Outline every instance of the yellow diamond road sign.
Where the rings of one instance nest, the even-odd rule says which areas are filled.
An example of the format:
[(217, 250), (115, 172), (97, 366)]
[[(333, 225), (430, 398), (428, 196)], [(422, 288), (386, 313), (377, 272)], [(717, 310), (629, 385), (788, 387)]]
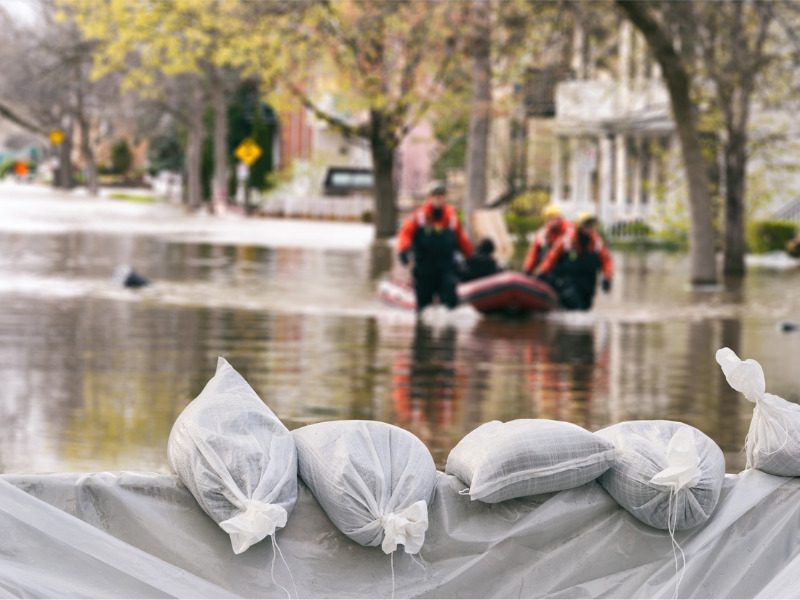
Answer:
[(64, 133), (58, 129), (54, 129), (49, 132), (49, 139), (52, 144), (56, 146), (60, 145), (64, 139)]
[(262, 151), (259, 145), (250, 138), (246, 138), (235, 150), (235, 156), (244, 163), (249, 166), (253, 164), (261, 155)]

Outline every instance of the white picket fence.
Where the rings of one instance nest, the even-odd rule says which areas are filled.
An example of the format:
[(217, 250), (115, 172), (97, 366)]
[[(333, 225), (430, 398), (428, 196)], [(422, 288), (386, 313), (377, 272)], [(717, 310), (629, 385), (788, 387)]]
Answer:
[(338, 197), (314, 196), (302, 196), (271, 194), (262, 198), (260, 202), (256, 199), (261, 211), (269, 215), (293, 217), (327, 218), (344, 219), (361, 219), (364, 214), (373, 212), (373, 198), (366, 196)]

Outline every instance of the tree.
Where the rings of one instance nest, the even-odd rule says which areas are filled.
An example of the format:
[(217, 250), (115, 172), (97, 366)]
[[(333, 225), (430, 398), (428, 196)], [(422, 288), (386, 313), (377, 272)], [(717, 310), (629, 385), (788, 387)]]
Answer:
[(62, 187), (71, 187), (73, 183), (71, 153), (76, 126), (79, 134), (80, 151), (87, 188), (93, 196), (98, 190), (97, 173), (94, 154), (94, 125), (116, 104), (117, 86), (113, 76), (96, 81), (90, 80), (89, 75), (93, 46), (85, 41), (68, 14), (60, 14), (55, 3), (50, 0), (38, 0), (34, 5), (38, 19), (33, 24), (10, 24), (6, 29), (8, 44), (0, 86), (0, 96), (13, 112), (20, 114), (23, 106), (28, 130), (44, 134), (51, 129), (58, 128), (65, 133), (64, 141), (58, 148), (60, 166), (56, 183)]
[(669, 26), (657, 14), (652, 4), (633, 0), (616, 0), (617, 4), (644, 37), (655, 59), (660, 66), (669, 95), (672, 112), (681, 147), (689, 194), (690, 230), (690, 281), (694, 284), (712, 284), (717, 282), (717, 276), (712, 219), (712, 209), (707, 170), (698, 129), (698, 117), (692, 94), (692, 68), (677, 50)]
[[(783, 46), (792, 39), (791, 24), (787, 29), (787, 35), (779, 36), (779, 26), (790, 24), (797, 15), (792, 3), (742, 0), (735, 2), (714, 2), (700, 1), (688, 3), (652, 2), (645, 7), (640, 3), (623, 1), (618, 3), (637, 26), (630, 13), (645, 13), (657, 22), (665, 36), (674, 43), (673, 49), (684, 70), (693, 103), (705, 107), (701, 116), (716, 137), (721, 156), (720, 186), (723, 191), (723, 270), (726, 275), (740, 275), (744, 273), (745, 235), (745, 219), (748, 159), (751, 153), (751, 120), (752, 106), (761, 89), (781, 88), (784, 75), (769, 74), (770, 68), (778, 62), (790, 67)], [(676, 122), (680, 136), (682, 127), (698, 127), (696, 120), (693, 124)], [(653, 52), (652, 37), (645, 36)]]
[[(527, 149), (529, 138), (528, 126), (530, 116), (553, 116), (552, 110), (538, 106), (535, 98), (548, 98), (546, 105), (553, 105), (552, 95), (557, 74), (566, 74), (575, 20), (580, 7), (563, 1), (543, 3), (532, 3), (526, 0), (505, 0), (501, 2), (471, 3), (465, 56), (472, 68), (472, 102), (461, 102), (470, 108), (469, 118), (473, 127), (469, 135), (470, 157), (467, 166), (467, 198), (475, 191), (475, 197), (467, 201), (473, 209), (480, 207), (486, 200), (489, 173), (496, 170), (505, 184), (499, 197), (492, 199), (493, 206), (512, 199), (528, 187)], [(493, 123), (508, 128), (492, 149), (496, 155), (505, 156), (505, 160), (488, 160), (489, 138)]]
[(148, 150), (148, 161), (150, 174), (154, 175), (163, 170), (177, 172), (182, 169), (183, 161), (183, 149), (180, 143), (174, 126), (157, 135), (152, 138)]
[(113, 172), (120, 175), (127, 175), (133, 163), (133, 155), (127, 140), (121, 139), (113, 145), (111, 153), (111, 160)]
[[(231, 48), (247, 22), (249, 3), (237, 0), (198, 2), (194, 0), (145, 0), (139, 3), (128, 0), (110, 0), (101, 4), (91, 0), (62, 0), (75, 10), (86, 37), (99, 45), (95, 57), (95, 77), (112, 72), (123, 72), (125, 89), (135, 90), (146, 98), (158, 100), (188, 127), (186, 161), (190, 206), (197, 206), (201, 203), (199, 180), (202, 137), (202, 105), (210, 101), (214, 116), (213, 136), (214, 158), (213, 195), (215, 200), (222, 203), (227, 202), (228, 172), (227, 140), (228, 134), (228, 95), (239, 80)], [(189, 85), (193, 88), (183, 100), (172, 95), (172, 79), (182, 75), (181, 88)], [(194, 84), (202, 84), (203, 89), (194, 89)]]
[[(247, 186), (251, 189), (264, 190), (269, 186), (268, 175), (273, 169), (273, 140), (275, 135), (276, 121), (276, 116), (272, 108), (262, 101), (258, 82), (252, 79), (244, 81), (236, 91), (229, 108), (230, 124), (229, 146), (232, 155), (237, 146), (247, 138), (251, 138), (262, 150), (261, 156), (249, 166)], [(232, 189), (236, 189), (236, 181), (232, 180)]]
[[(485, 204), (487, 193), (487, 173), (489, 132), (492, 104), (491, 24), (491, 6), (489, 0), (475, 0), (471, 3), (469, 12), (471, 33), (469, 46), (472, 66), (472, 85), (470, 103), (469, 134), (467, 140), (466, 184), (466, 211), (469, 216)], [(468, 231), (472, 232), (472, 221), (468, 218), (467, 225)]]
[[(308, 110), (344, 135), (364, 139), (369, 143), (375, 179), (374, 197), (376, 237), (385, 238), (394, 235), (397, 219), (395, 169), (395, 153), (403, 139), (447, 86), (452, 71), (457, 29), (463, 20), (461, 4), (450, 0), (439, 2), (433, 0), (382, 2), (341, 1), (316, 3), (302, 13), (302, 22), (293, 28), (295, 37), (288, 45), (294, 49), (293, 64), (283, 71), (283, 83)], [(316, 84), (314, 91), (332, 91), (333, 106), (325, 106), (311, 90), (311, 82)], [(335, 80), (336, 85), (325, 90), (325, 84)]]
[[(768, 36), (775, 14), (773, 2), (741, 1), (726, 3), (701, 3), (696, 6), (693, 20), (683, 26), (697, 27), (697, 39), (704, 62), (703, 72), (713, 84), (717, 109), (722, 115), (722, 136), (724, 191), (724, 248), (723, 270), (726, 275), (740, 275), (744, 273), (745, 235), (745, 208), (750, 114), (758, 77), (773, 58), (768, 52)], [(686, 12), (678, 18), (688, 18)]]

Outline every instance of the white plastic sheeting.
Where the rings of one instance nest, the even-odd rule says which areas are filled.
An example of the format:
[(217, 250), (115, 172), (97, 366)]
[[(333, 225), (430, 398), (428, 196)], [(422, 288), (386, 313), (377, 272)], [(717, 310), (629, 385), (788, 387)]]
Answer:
[[(258, 543), (242, 555), (233, 554), (228, 537), (201, 509), (175, 476), (140, 473), (0, 476), (0, 596), (73, 597), (286, 597), (280, 586), (290, 579), (282, 564), (270, 575), (273, 549), (269, 541)], [(669, 535), (636, 521), (595, 482), (563, 492), (488, 505), (458, 494), (461, 482), (439, 472), (435, 497), (429, 509), (430, 527), (421, 553), (424, 569), (403, 553), (394, 556), (395, 597), (672, 597), (677, 579)], [(800, 480), (749, 471), (739, 476), (726, 476), (717, 511), (703, 527), (675, 534), (687, 561), (678, 596), (720, 598), (745, 597), (795, 598), (800, 596)], [(305, 486), (300, 486), (299, 500), (285, 528), (276, 533), (301, 597), (390, 597), (392, 588), (389, 558), (378, 548), (362, 547), (335, 530)]]

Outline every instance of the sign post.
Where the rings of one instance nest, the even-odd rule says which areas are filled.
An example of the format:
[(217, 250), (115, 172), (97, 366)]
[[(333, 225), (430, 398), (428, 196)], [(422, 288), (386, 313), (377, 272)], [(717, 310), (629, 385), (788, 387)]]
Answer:
[[(237, 178), (239, 181), (239, 185), (243, 187), (244, 191), (244, 204), (245, 212), (249, 214), (249, 193), (250, 191), (248, 183), (250, 166), (261, 156), (262, 152), (261, 147), (251, 138), (246, 138), (235, 149), (235, 156), (241, 161), (240, 165), (237, 169)], [(238, 188), (237, 190), (237, 198), (238, 196)]]
[(237, 203), (239, 204), (246, 205), (247, 200), (245, 190), (246, 188), (250, 170), (248, 165), (243, 162), (238, 162), (236, 169), (237, 186), (236, 195)]
[[(64, 141), (65, 135), (61, 129), (57, 128), (52, 128), (48, 134), (48, 139), (54, 148), (51, 166), (52, 172), (52, 178), (54, 187), (59, 187), (59, 183), (62, 179), (61, 168), (61, 145)], [(69, 164), (68, 159), (65, 164)]]

